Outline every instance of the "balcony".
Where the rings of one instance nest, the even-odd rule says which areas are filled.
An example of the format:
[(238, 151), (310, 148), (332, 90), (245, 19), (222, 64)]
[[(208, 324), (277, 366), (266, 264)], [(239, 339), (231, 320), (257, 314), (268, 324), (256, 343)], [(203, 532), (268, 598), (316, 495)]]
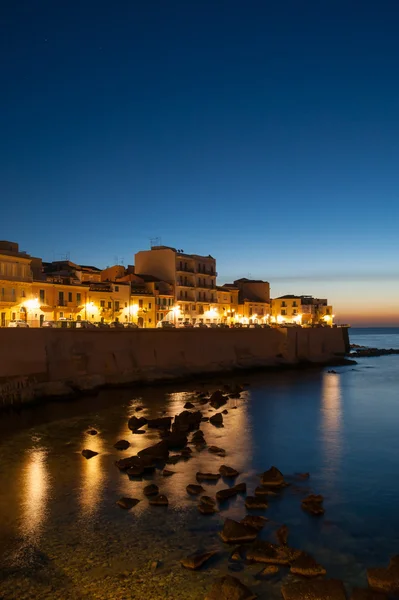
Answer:
[(206, 275), (214, 277), (215, 277), (219, 274), (215, 271), (205, 270), (201, 270), (197, 269), (196, 268), (195, 273), (201, 275)]
[(187, 268), (178, 266), (176, 267), (176, 271), (180, 273), (180, 272), (185, 273), (195, 273), (194, 268), (186, 267)]
[(197, 288), (201, 289), (205, 289), (216, 290), (216, 286), (209, 284), (201, 284), (197, 283), (196, 286)]
[(194, 288), (196, 287), (195, 283), (183, 282), (177, 282), (176, 285), (178, 287), (183, 287)]
[(0, 295), (0, 304), (16, 304), (18, 303), (17, 299), (15, 295), (5, 293), (5, 294)]

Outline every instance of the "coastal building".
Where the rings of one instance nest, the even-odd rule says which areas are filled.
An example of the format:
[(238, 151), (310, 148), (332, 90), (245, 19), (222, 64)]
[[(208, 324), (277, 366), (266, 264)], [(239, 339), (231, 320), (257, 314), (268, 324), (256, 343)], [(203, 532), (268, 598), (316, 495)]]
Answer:
[(0, 241), (0, 326), (5, 328), (11, 320), (27, 320), (27, 309), (31, 294), (33, 276), (31, 266), (32, 257), (25, 252), (20, 251), (17, 243), (6, 241)]
[(221, 323), (232, 324), (236, 323), (238, 319), (239, 309), (239, 289), (232, 284), (228, 284), (223, 286), (217, 286), (217, 308), (219, 319)]
[(269, 282), (258, 280), (252, 280), (245, 278), (237, 279), (233, 284), (226, 284), (220, 289), (232, 290), (237, 290), (238, 298), (234, 295), (234, 301), (238, 303), (230, 310), (235, 310), (235, 318), (234, 322), (245, 324), (261, 324), (269, 322), (271, 310), (270, 303), (270, 286)]
[(153, 276), (172, 285), (175, 309), (178, 314), (178, 320), (194, 322), (198, 321), (211, 322), (218, 322), (216, 280), (216, 260), (211, 255), (205, 256), (185, 253), (181, 250), (165, 246), (152, 246), (150, 250), (138, 252), (135, 256), (135, 271), (137, 275), (144, 274)]
[(328, 299), (320, 299), (307, 295), (300, 296), (291, 294), (288, 294), (272, 300), (272, 322), (281, 324), (286, 323), (294, 323), (300, 325), (312, 325), (319, 324), (332, 325), (334, 316), (332, 306), (328, 304)]

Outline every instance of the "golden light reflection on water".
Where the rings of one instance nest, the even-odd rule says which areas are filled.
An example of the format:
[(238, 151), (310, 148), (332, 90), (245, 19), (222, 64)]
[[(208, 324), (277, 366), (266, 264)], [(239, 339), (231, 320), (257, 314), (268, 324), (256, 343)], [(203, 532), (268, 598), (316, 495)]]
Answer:
[(330, 480), (332, 475), (338, 470), (342, 449), (341, 430), (342, 426), (341, 387), (340, 375), (334, 374), (324, 373), (322, 393), (322, 421), (321, 425), (323, 442), (326, 461), (326, 466), (329, 471)]
[(99, 434), (92, 436), (85, 433), (82, 448), (87, 448), (99, 453), (95, 457), (88, 459), (81, 457), (82, 469), (81, 475), (82, 479), (80, 493), (80, 503), (82, 515), (86, 517), (92, 517), (98, 508), (105, 481), (105, 470), (102, 463), (103, 461), (104, 443)]
[(43, 448), (31, 448), (26, 455), (26, 463), (23, 469), (23, 486), (22, 519), (21, 530), (23, 537), (31, 543), (35, 542), (41, 533), (46, 515), (48, 498), (49, 498), (50, 482), (47, 460), (47, 451)]

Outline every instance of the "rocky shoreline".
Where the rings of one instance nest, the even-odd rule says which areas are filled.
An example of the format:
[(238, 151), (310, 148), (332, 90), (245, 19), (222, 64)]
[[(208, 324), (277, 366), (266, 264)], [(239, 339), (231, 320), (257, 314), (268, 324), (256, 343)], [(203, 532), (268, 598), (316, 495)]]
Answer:
[(392, 349), (394, 348), (386, 349), (382, 349), (362, 346), (355, 344), (351, 344), (350, 347), (351, 351), (349, 357), (354, 358), (373, 357), (377, 357), (391, 355), (399, 355), (399, 349)]

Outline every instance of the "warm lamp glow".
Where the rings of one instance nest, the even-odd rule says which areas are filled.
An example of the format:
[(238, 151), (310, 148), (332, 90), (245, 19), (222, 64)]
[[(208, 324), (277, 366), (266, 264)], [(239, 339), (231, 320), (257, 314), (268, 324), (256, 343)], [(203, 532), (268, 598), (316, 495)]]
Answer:
[(36, 299), (29, 299), (31, 300), (26, 300), (24, 303), (25, 308), (29, 310), (39, 309), (39, 301)]

